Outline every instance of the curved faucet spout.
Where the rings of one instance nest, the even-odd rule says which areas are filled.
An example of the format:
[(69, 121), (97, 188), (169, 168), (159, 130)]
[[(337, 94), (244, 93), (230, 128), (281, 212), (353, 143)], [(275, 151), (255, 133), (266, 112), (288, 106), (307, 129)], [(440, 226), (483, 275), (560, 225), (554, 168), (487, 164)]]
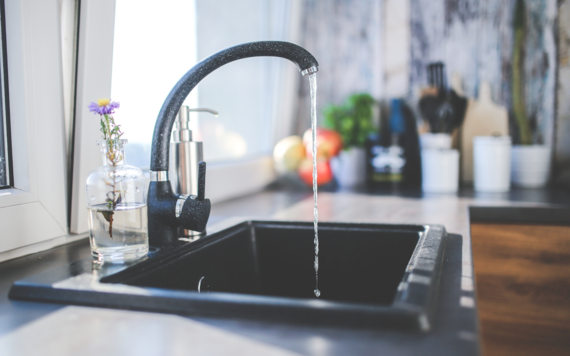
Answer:
[(242, 44), (221, 51), (205, 59), (197, 64), (183, 76), (170, 92), (161, 109), (156, 122), (153, 136), (151, 156), (151, 172), (169, 171), (169, 152), (170, 136), (176, 116), (183, 102), (194, 87), (209, 74), (218, 68), (228, 63), (244, 58), (264, 56), (279, 57), (287, 59), (296, 64), (303, 76), (318, 71), (318, 61), (304, 48), (288, 42), (272, 41), (262, 41)]
[(149, 185), (148, 204), (148, 223), (149, 243), (154, 246), (174, 245), (178, 240), (177, 232), (179, 227), (194, 231), (204, 231), (209, 217), (211, 205), (210, 200), (204, 197), (206, 166), (206, 162), (199, 162), (198, 192), (198, 196), (179, 195), (174, 193), (168, 178), (170, 137), (176, 116), (189, 93), (203, 78), (218, 68), (228, 63), (245, 58), (263, 56), (283, 57), (290, 60), (296, 64), (303, 76), (318, 71), (318, 62), (308, 51), (292, 43), (271, 41), (247, 43), (226, 49), (207, 58), (196, 65), (183, 76), (170, 92), (161, 109), (155, 126), (152, 144), (151, 159), (151, 181)]

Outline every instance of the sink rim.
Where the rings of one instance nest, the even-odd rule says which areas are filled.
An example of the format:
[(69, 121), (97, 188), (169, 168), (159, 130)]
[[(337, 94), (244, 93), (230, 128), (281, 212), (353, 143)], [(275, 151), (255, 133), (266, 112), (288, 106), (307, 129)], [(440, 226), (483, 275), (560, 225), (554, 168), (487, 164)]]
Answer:
[[(234, 316), (230, 309), (236, 306), (247, 309), (251, 307), (250, 316), (263, 318), (264, 311), (271, 309), (274, 313), (283, 307), (289, 315), (283, 315), (285, 319), (295, 322), (302, 313), (308, 311), (320, 315), (324, 322), (338, 318), (344, 320), (343, 325), (368, 325), (387, 324), (395, 326), (399, 324), (421, 331), (429, 331), (433, 324), (440, 280), (441, 267), (447, 236), (445, 228), (439, 225), (403, 225), (360, 223), (339, 223), (321, 222), (318, 227), (325, 230), (339, 228), (355, 230), (370, 229), (390, 231), (418, 232), (420, 236), (406, 268), (392, 304), (382, 305), (336, 301), (234, 293), (216, 292), (201, 294), (197, 292), (147, 287), (136, 287), (114, 282), (118, 280), (125, 280), (130, 275), (139, 275), (169, 260), (173, 260), (188, 253), (254, 226), (289, 228), (313, 228), (312, 222), (265, 220), (242, 220), (241, 222), (215, 232), (196, 241), (179, 245), (172, 250), (164, 250), (145, 260), (101, 276), (94, 282), (104, 289), (67, 286), (63, 287), (36, 283), (33, 277), (16, 282), (11, 289), (9, 298), (112, 307), (179, 313), (230, 317)], [(75, 262), (86, 266), (76, 268), (77, 272), (90, 272), (90, 259)], [(101, 300), (101, 293), (105, 293), (108, 300)], [(170, 302), (156, 305), (165, 300)], [(94, 292), (91, 296), (87, 295), (89, 291)], [(152, 299), (157, 299), (153, 304)]]

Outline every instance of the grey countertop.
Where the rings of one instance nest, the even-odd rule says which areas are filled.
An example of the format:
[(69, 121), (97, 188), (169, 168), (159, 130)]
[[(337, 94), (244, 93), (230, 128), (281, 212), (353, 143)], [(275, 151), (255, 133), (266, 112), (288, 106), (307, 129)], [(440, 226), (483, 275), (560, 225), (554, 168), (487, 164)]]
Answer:
[[(381, 223), (442, 224), (451, 234), (445, 257), (447, 267), (441, 283), (455, 283), (461, 287), (441, 298), (441, 317), (435, 329), (427, 334), (414, 334), (377, 330), (312, 327), (253, 321), (188, 317), (150, 313), (14, 301), (7, 299), (8, 291), (13, 282), (47, 269), (62, 266), (89, 256), (89, 245), (86, 239), (39, 253), (0, 263), (0, 355), (41, 353), (46, 354), (71, 355), (109, 354), (114, 355), (176, 354), (289, 355), (332, 355), (405, 354), (467, 354), (479, 354), (479, 349), (469, 227), (469, 207), (546, 207), (545, 203), (560, 203), (546, 199), (514, 199), (508, 196), (448, 196), (444, 195), (416, 196), (371, 195), (364, 192), (319, 193), (319, 215), (321, 221), (367, 222)], [(213, 205), (211, 224), (236, 216), (306, 221), (312, 220), (312, 200), (309, 192), (266, 191), (248, 197)], [(484, 210), (478, 209), (477, 214), (484, 217)]]

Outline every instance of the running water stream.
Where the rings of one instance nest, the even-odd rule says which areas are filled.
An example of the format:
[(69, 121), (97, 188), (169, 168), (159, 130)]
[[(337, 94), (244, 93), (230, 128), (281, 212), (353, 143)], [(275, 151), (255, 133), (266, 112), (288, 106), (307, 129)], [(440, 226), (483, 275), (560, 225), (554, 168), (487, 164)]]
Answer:
[(309, 75), (310, 86), (311, 106), (311, 118), (312, 140), (312, 149), (313, 171), (312, 175), (313, 181), (314, 209), (314, 229), (315, 239), (314, 237), (315, 255), (314, 265), (315, 271), (316, 285), (314, 293), (317, 298), (322, 294), (318, 288), (319, 250), (318, 227), (318, 217), (317, 194), (317, 151), (316, 134), (317, 128), (316, 105), (316, 94), (317, 88), (316, 73)]

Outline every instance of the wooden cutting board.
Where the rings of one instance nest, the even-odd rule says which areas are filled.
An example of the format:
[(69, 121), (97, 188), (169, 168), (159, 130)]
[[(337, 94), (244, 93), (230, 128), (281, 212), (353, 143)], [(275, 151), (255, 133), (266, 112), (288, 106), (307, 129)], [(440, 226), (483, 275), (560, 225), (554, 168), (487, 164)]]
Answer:
[(500, 135), (504, 136), (509, 134), (508, 129), (508, 113), (506, 108), (492, 102), (490, 86), (488, 82), (482, 82), (480, 86), (478, 100), (469, 99), (467, 108), (463, 125), (461, 131), (461, 181), (465, 184), (469, 184), (473, 182), (473, 137), (478, 136)]

